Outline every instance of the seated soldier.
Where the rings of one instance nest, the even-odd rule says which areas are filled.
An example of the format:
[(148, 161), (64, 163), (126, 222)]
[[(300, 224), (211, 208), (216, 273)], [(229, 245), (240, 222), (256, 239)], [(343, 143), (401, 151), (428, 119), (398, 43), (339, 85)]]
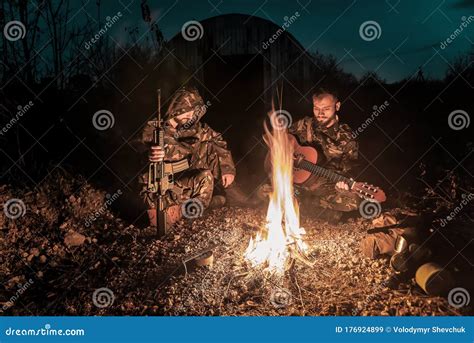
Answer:
[[(341, 107), (341, 103), (334, 92), (321, 89), (312, 95), (313, 105), (313, 116), (299, 120), (290, 127), (289, 132), (295, 136), (301, 145), (313, 146), (323, 153), (326, 160), (325, 167), (345, 176), (349, 173), (358, 157), (358, 144), (352, 137), (350, 127), (346, 124), (340, 123), (338, 114)], [(342, 181), (335, 183), (321, 177), (317, 177), (315, 182), (302, 186), (303, 204), (308, 203), (312, 206), (328, 209), (325, 213), (329, 220), (338, 220), (344, 212), (357, 210), (361, 200), (356, 194), (349, 191), (349, 185)]]
[[(155, 121), (148, 122), (143, 131), (141, 142), (150, 146), (149, 155), (149, 161), (154, 162), (175, 162), (186, 158), (189, 162), (191, 168), (174, 176), (174, 186), (172, 190), (168, 191), (164, 199), (167, 221), (171, 226), (185, 214), (186, 208), (181, 208), (183, 203), (190, 199), (194, 199), (193, 217), (196, 211), (201, 212), (211, 205), (211, 201), (218, 202), (222, 205), (225, 199), (212, 198), (215, 184), (220, 184), (226, 191), (226, 195), (236, 202), (244, 197), (235, 186), (234, 180), (236, 171), (231, 153), (227, 148), (227, 143), (223, 140), (222, 135), (200, 121), (207, 109), (197, 89), (190, 87), (179, 89), (172, 99), (164, 118), (164, 152), (160, 146), (152, 146)], [(139, 178), (142, 185), (141, 195), (148, 209), (148, 215), (151, 226), (156, 226), (157, 219), (154, 199), (154, 195), (148, 192), (147, 185), (148, 173)]]

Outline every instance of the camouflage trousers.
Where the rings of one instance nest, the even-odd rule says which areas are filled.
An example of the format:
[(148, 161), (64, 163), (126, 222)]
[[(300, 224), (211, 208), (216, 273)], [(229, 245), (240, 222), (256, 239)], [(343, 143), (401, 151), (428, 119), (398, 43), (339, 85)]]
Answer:
[[(165, 208), (175, 205), (180, 205), (189, 199), (198, 199), (197, 204), (202, 205), (204, 209), (208, 207), (212, 198), (215, 181), (220, 180), (221, 172), (219, 162), (219, 158), (212, 144), (201, 144), (195, 152), (191, 161), (193, 168), (180, 173), (174, 177), (175, 187), (173, 191), (168, 191), (165, 197)], [(155, 207), (154, 196), (147, 191), (148, 173), (142, 175), (139, 181), (142, 185), (140, 195), (148, 209)]]
[[(214, 185), (214, 178), (212, 172), (207, 169), (191, 169), (183, 172), (175, 176), (174, 183), (174, 189), (167, 191), (164, 198), (165, 208), (167, 208), (173, 205), (180, 205), (190, 199), (196, 199), (195, 204), (199, 207), (201, 212), (208, 207), (212, 197)], [(155, 195), (148, 192), (147, 188), (147, 184), (143, 184), (140, 195), (148, 209), (155, 208)]]
[(299, 197), (305, 205), (311, 206), (343, 212), (347, 212), (357, 210), (361, 202), (360, 198), (357, 194), (344, 190), (336, 189), (334, 183), (325, 182), (321, 182), (309, 188), (310, 187), (301, 187), (296, 191), (301, 193)]

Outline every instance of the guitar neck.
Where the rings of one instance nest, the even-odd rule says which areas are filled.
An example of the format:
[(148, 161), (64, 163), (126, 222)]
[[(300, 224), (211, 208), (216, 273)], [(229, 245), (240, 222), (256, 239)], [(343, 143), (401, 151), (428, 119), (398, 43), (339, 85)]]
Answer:
[(303, 169), (310, 172), (315, 175), (325, 178), (331, 181), (336, 182), (342, 181), (346, 183), (351, 186), (354, 181), (349, 178), (343, 176), (332, 171), (312, 163), (306, 160), (302, 160), (295, 166), (298, 168)]

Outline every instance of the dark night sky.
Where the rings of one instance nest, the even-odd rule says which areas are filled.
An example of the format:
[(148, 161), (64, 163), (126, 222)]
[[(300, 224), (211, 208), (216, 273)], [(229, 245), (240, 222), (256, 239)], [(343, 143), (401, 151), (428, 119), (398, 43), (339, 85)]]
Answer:
[[(333, 54), (345, 70), (359, 76), (368, 71), (374, 71), (390, 83), (412, 75), (422, 64), (426, 77), (441, 78), (455, 57), (473, 51), (474, 33), (474, 17), (470, 17), (470, 24), (444, 49), (440, 49), (440, 44), (448, 38), (461, 24), (464, 18), (474, 15), (474, 0), (381, 0), (377, 1), (359, 0), (299, 0), (295, 1), (273, 0), (148, 0), (153, 18), (158, 18), (158, 25), (168, 40), (181, 30), (182, 25), (189, 20), (201, 20), (221, 14), (234, 13), (252, 14), (272, 21), (279, 25), (284, 24), (284, 16), (292, 16), (297, 10), (301, 16), (288, 29), (299, 40), (306, 49)], [(137, 26), (143, 33), (147, 28), (141, 17), (140, 0), (102, 1), (102, 17), (121, 11), (123, 15), (122, 19), (114, 25), (110, 32), (118, 42), (124, 42), (126, 38), (125, 27)], [(359, 29), (362, 23), (370, 20), (375, 21), (382, 27), (379, 39), (367, 41), (360, 38)], [(96, 1), (89, 1), (83, 12), (96, 14), (95, 5)]]

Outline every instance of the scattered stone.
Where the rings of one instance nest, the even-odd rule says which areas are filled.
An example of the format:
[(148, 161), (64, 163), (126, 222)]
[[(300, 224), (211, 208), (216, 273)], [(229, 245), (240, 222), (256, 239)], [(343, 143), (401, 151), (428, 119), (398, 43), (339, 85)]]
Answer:
[[(7, 187), (0, 194), (0, 204), (14, 195), (22, 199), (28, 209), (27, 215), (22, 218), (22, 227), (9, 225), (1, 231), (0, 248), (0, 275), (5, 275), (5, 288), (13, 293), (31, 277), (35, 279), (35, 286), (22, 294), (22, 302), (28, 305), (28, 311), (16, 306), (5, 315), (208, 315), (231, 316), (238, 315), (379, 315), (452, 315), (456, 313), (469, 316), (469, 307), (461, 308), (454, 312), (445, 298), (425, 296), (411, 281), (405, 281), (395, 289), (387, 288), (385, 282), (391, 274), (387, 259), (373, 260), (363, 257), (358, 245), (373, 223), (360, 219), (333, 225), (314, 217), (314, 211), (302, 212), (302, 225), (306, 230), (305, 241), (309, 246), (308, 257), (316, 262), (312, 268), (297, 261), (286, 271), (282, 279), (274, 279), (250, 266), (243, 256), (252, 235), (262, 227), (266, 214), (264, 210), (223, 207), (193, 220), (183, 220), (163, 239), (143, 239), (142, 228), (125, 223), (121, 219), (105, 215), (88, 227), (84, 227), (84, 219), (104, 203), (104, 193), (74, 178), (55, 175), (51, 180), (43, 182), (44, 188), (29, 195), (10, 192)], [(210, 246), (215, 246), (213, 268), (201, 267), (184, 270), (182, 260)], [(93, 291), (103, 287), (113, 292), (114, 304), (105, 308), (97, 308), (91, 300)], [(277, 295), (278, 302), (270, 301), (281, 288), (289, 291)], [(81, 249), (67, 249), (78, 245)], [(70, 228), (79, 228), (81, 233)], [(469, 254), (468, 248), (462, 253)]]
[(72, 247), (79, 246), (83, 245), (86, 238), (85, 236), (81, 234), (71, 230), (66, 234), (64, 240), (64, 244), (69, 247)]

